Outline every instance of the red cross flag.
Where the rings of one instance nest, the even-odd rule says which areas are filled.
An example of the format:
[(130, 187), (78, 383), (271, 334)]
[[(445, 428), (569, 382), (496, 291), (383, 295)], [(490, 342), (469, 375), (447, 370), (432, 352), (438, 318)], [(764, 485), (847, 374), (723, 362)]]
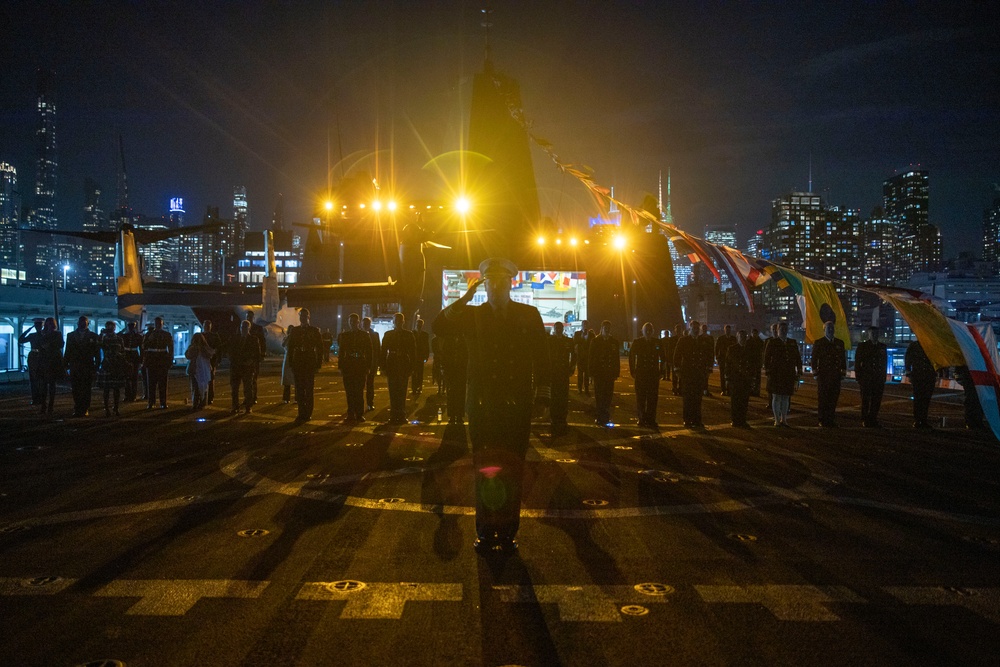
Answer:
[(1000, 376), (997, 371), (1000, 367), (1000, 356), (997, 349), (997, 342), (989, 323), (967, 324), (949, 318), (948, 322), (958, 342), (974, 383), (984, 414), (995, 436), (1000, 440), (1000, 405), (997, 400), (1000, 393)]

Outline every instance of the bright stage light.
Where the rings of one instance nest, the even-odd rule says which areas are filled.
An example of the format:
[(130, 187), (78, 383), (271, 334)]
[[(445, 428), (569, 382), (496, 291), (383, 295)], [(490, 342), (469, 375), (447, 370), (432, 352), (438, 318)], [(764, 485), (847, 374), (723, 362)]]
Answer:
[(454, 206), (456, 211), (461, 214), (466, 214), (471, 209), (471, 205), (468, 199), (464, 197), (460, 197), (455, 201)]
[(332, 211), (334, 207), (334, 205), (333, 201), (327, 200), (324, 204), (324, 208), (328, 211)]
[(382, 206), (382, 202), (380, 200), (376, 200), (372, 202), (372, 209), (376, 211), (376, 212), (381, 210)]
[(613, 243), (614, 243), (614, 247), (620, 250), (626, 248), (626, 239), (624, 235), (619, 234), (615, 236)]
[(571, 237), (569, 242), (571, 246), (576, 246), (578, 242), (576, 238), (575, 237)]
[(546, 237), (540, 236), (536, 239), (537, 244), (541, 246), (545, 244), (545, 238)]
[(397, 208), (397, 204), (394, 200), (390, 200), (387, 204), (387, 207), (389, 211), (395, 211)]

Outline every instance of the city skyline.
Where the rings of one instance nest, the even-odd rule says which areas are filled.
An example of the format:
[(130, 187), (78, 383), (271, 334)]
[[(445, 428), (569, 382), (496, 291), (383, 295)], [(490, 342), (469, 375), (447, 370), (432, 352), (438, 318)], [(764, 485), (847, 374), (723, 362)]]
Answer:
[[(813, 184), (828, 204), (857, 208), (864, 219), (880, 203), (883, 180), (919, 164), (931, 173), (930, 221), (941, 229), (945, 258), (964, 250), (982, 253), (982, 212), (993, 203), (998, 158), (998, 111), (990, 102), (999, 57), (986, 38), (997, 10), (956, 4), (945, 17), (920, 4), (901, 14), (888, 5), (854, 5), (833, 21), (817, 6), (790, 11), (775, 7), (687, 6), (638, 10), (618, 2), (580, 10), (574, 3), (508, 4), (491, 14), (491, 48), (495, 66), (520, 82), (524, 111), (538, 134), (552, 141), (560, 155), (595, 168), (595, 180), (635, 205), (658, 188), (659, 170), (671, 169), (673, 213), (680, 227), (697, 234), (707, 226), (736, 226), (741, 243), (769, 221), (771, 200)], [(420, 10), (398, 3), (367, 3), (334, 9), (306, 4), (293, 11), (250, 3), (245, 11), (107, 3), (95, 8), (28, 6), (16, 35), (12, 75), (3, 79), (0, 159), (17, 167), (22, 202), (33, 200), (26, 186), (35, 181), (35, 67), (54, 68), (60, 157), (56, 212), (61, 227), (81, 228), (85, 178), (101, 185), (103, 210), (113, 210), (118, 158), (117, 132), (124, 137), (131, 206), (147, 216), (165, 214), (170, 197), (183, 197), (194, 220), (214, 205), (230, 217), (234, 186), (245, 186), (254, 230), (269, 223), (279, 193), (284, 193), (287, 220), (303, 221), (327, 186), (326, 161), (370, 170), (387, 186), (414, 197), (445, 193), (448, 187), (422, 166), (431, 158), (464, 144), (471, 77), (483, 67), (483, 33), (478, 4), (442, 3)], [(602, 210), (573, 179), (565, 179), (537, 150), (533, 157), (543, 214), (580, 227)], [(629, 35), (616, 49), (592, 48), (602, 35)], [(778, 38), (794, 25), (803, 33), (795, 49)], [(109, 39), (87, 42), (88, 29), (107, 24)]]

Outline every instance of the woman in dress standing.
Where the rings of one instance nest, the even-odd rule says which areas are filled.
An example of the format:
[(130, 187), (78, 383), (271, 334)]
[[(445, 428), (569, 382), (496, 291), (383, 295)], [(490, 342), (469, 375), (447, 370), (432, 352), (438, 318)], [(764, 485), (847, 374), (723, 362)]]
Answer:
[(97, 386), (103, 389), (103, 393), (105, 416), (112, 416), (110, 400), (113, 393), (113, 414), (119, 417), (119, 406), (122, 388), (126, 385), (128, 370), (128, 362), (125, 352), (124, 341), (122, 337), (116, 333), (116, 324), (112, 321), (107, 321), (99, 339), (102, 358), (97, 380)]
[(791, 397), (802, 373), (802, 362), (797, 341), (787, 338), (788, 325), (785, 321), (778, 325), (777, 338), (768, 339), (764, 354), (764, 366), (767, 377), (766, 389), (772, 396), (772, 409), (775, 427), (789, 427), (787, 420)]
[(206, 336), (199, 332), (194, 335), (184, 355), (188, 359), (187, 374), (190, 378), (192, 390), (192, 409), (196, 411), (202, 409), (207, 403), (208, 386), (212, 376), (212, 370), (211, 359), (216, 351), (209, 346)]

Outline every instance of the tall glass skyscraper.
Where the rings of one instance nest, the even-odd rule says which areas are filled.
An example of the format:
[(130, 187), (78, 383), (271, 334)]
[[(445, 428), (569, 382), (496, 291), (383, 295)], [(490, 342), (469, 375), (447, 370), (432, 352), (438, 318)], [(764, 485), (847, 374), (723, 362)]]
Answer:
[[(32, 229), (53, 230), (58, 228), (55, 210), (55, 201), (57, 181), (57, 165), (55, 75), (53, 71), (45, 69), (39, 69), (36, 74), (37, 94), (36, 167), (36, 176), (33, 209), (28, 222)], [(38, 235), (34, 245), (33, 261), (28, 279), (47, 279), (51, 276), (57, 256), (54, 243), (48, 238)]]

